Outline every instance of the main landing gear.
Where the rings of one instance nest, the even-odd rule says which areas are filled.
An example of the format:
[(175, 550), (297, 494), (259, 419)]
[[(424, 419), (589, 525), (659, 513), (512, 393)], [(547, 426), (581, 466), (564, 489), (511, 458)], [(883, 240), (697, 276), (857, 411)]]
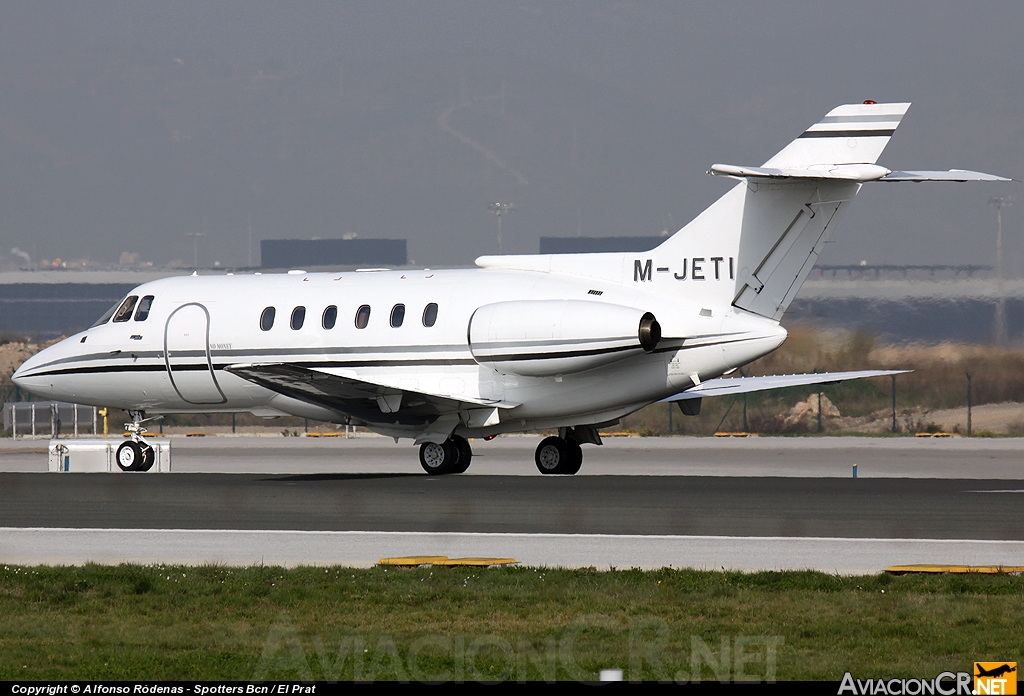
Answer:
[[(453, 435), (442, 443), (427, 442), (421, 445), (419, 453), (420, 462), (424, 470), (431, 475), (462, 473), (468, 469), (473, 455), (469, 442), (459, 435)], [(583, 454), (580, 444), (572, 436), (572, 429), (567, 429), (566, 437), (551, 436), (542, 440), (536, 450), (535, 459), (539, 471), (543, 474), (553, 474), (572, 475), (577, 473), (582, 466)]]
[(145, 413), (140, 411), (130, 411), (129, 414), (133, 419), (131, 423), (125, 425), (125, 429), (129, 434), (130, 439), (121, 444), (116, 451), (116, 461), (121, 471), (142, 472), (150, 470), (155, 462), (155, 453), (152, 447), (142, 437), (148, 430), (141, 425), (145, 420)]
[(580, 445), (572, 439), (553, 436), (543, 439), (535, 451), (535, 460), (539, 471), (543, 474), (561, 474), (572, 475), (577, 473), (582, 466), (583, 454)]
[(428, 442), (421, 445), (419, 456), (422, 467), (428, 474), (435, 475), (458, 473), (464, 473), (469, 467), (473, 454), (469, 443), (464, 437), (453, 435), (441, 444)]

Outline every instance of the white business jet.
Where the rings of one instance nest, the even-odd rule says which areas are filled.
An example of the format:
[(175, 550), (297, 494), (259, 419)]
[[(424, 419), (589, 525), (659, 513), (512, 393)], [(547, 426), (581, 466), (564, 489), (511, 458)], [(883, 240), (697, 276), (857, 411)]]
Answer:
[(702, 397), (890, 374), (887, 370), (729, 379), (723, 376), (781, 346), (788, 333), (779, 323), (844, 211), (866, 181), (1008, 181), (1000, 177), (965, 170), (894, 172), (875, 163), (910, 104), (868, 102), (835, 108), (762, 166), (713, 165), (709, 174), (739, 180), (733, 188), (689, 224), (650, 252), (480, 257), (476, 269), (402, 270), (174, 277), (142, 284), (90, 328), (32, 356), (13, 376), (18, 385), (44, 398), (126, 409), (133, 420), (116, 457), (123, 470), (146, 470), (154, 457), (144, 437), (146, 413), (249, 412), (263, 416), (293, 415), (334, 423), (355, 424), (394, 438), (412, 438), (419, 447), (420, 464), (430, 474), (462, 473), (473, 457), (467, 438), (489, 438), (506, 432), (558, 429), (536, 448), (536, 465), (544, 474), (575, 474), (582, 464), (581, 444), (601, 445), (599, 430), (654, 401), (678, 401), (684, 414), (698, 414)]

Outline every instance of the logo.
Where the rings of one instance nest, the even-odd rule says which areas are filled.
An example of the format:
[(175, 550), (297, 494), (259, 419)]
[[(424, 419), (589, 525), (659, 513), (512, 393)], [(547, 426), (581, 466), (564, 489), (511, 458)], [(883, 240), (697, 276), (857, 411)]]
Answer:
[(974, 671), (973, 693), (979, 695), (988, 695), (992, 694), (1007, 695), (1017, 693), (1017, 662), (974, 662)]

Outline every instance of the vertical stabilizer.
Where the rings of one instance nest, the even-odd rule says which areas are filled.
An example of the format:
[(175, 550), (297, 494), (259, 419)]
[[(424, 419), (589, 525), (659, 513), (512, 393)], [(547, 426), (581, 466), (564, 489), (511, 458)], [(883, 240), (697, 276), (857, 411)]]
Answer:
[(650, 252), (488, 257), (478, 258), (477, 264), (486, 268), (504, 268), (573, 275), (627, 284), (682, 299), (699, 306), (703, 317), (732, 306), (779, 321), (800, 289), (842, 214), (866, 181), (1009, 181), (1002, 177), (967, 170), (894, 172), (875, 164), (910, 105), (906, 103), (879, 104), (868, 102), (836, 107), (760, 167), (714, 164), (708, 173), (740, 182), (682, 229)]
[(809, 128), (785, 148), (763, 165), (767, 168), (804, 168), (813, 169), (823, 165), (862, 164), (875, 164), (910, 105), (909, 103), (890, 103), (886, 104), (852, 104), (839, 106), (832, 110), (820, 121)]
[[(666, 292), (678, 291), (711, 306), (734, 306), (778, 321), (801, 287), (843, 211), (859, 191), (866, 172), (873, 179), (881, 175), (874, 165), (908, 107), (907, 103), (886, 104), (855, 104), (836, 107), (761, 167), (715, 167), (741, 182), (675, 235), (651, 252), (652, 259), (635, 261), (642, 272), (649, 264), (653, 273), (634, 272), (634, 281), (650, 279)], [(745, 172), (740, 177), (730, 172)]]

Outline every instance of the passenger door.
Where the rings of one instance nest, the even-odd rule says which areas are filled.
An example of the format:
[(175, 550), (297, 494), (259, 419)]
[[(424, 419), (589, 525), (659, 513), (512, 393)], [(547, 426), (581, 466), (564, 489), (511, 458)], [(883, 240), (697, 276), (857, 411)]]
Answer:
[(185, 402), (196, 405), (226, 403), (226, 398), (216, 379), (209, 344), (210, 314), (206, 306), (200, 303), (186, 303), (174, 310), (168, 318), (165, 326), (164, 357), (169, 379), (177, 395)]

